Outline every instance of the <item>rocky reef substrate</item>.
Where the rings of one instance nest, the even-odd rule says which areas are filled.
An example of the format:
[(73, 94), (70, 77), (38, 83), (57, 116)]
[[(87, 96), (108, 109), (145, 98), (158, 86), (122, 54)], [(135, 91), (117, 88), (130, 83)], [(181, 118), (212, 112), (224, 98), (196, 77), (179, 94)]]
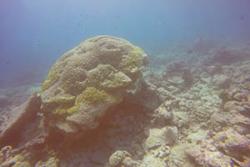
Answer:
[(3, 94), (0, 99), (1, 110), (0, 143), (1, 147), (0, 160), (1, 167), (129, 167), (250, 167), (250, 51), (247, 47), (223, 48), (212, 45), (197, 45), (183, 54), (187, 57), (169, 61), (156, 69), (149, 66), (146, 53), (138, 47), (123, 39), (109, 36), (99, 36), (89, 39), (64, 54), (51, 68), (39, 91), (35, 91), (25, 103), (23, 99), (17, 105), (13, 106), (14, 101)]

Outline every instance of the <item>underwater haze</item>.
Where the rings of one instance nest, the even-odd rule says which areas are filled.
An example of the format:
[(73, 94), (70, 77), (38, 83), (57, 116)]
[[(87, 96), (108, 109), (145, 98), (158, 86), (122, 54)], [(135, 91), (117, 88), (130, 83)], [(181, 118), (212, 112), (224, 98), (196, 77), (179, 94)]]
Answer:
[(0, 0), (0, 167), (250, 167), (250, 0)]
[(24, 82), (28, 82), (41, 81), (43, 75), (45, 75), (52, 63), (67, 50), (89, 37), (104, 34), (122, 37), (136, 44), (146, 50), (147, 53), (152, 56), (160, 53), (167, 48), (183, 42), (190, 43), (199, 38), (218, 40), (223, 40), (233, 42), (237, 41), (242, 42), (250, 39), (250, 0), (156, 0), (152, 1), (146, 0), (105, 0), (101, 1), (95, 0), (42, 0), (38, 1), (28, 0), (1, 0), (0, 5), (0, 76), (1, 74), (0, 86), (6, 86), (15, 85)]

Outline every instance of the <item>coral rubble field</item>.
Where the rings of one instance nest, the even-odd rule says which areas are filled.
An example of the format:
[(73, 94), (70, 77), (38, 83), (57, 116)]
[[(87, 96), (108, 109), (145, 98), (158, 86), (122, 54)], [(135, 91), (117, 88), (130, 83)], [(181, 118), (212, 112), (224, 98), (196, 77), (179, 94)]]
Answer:
[(18, 87), (14, 89), (0, 89), (0, 148), (0, 167), (250, 167), (250, 50), (247, 44), (236, 46), (224, 47), (213, 45), (197, 44), (193, 47), (185, 50), (180, 56), (173, 59), (166, 59), (160, 63), (156, 56), (148, 56), (142, 49), (123, 39), (110, 36), (98, 36), (86, 40), (59, 58), (51, 68), (48, 75), (39, 88), (30, 88)]

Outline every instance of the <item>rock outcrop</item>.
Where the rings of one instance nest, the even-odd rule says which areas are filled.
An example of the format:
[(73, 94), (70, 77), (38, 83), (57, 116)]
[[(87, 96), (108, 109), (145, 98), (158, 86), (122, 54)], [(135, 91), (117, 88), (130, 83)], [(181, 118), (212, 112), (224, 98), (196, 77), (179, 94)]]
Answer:
[[(43, 83), (40, 94), (36, 94), (22, 106), (12, 111), (11, 119), (6, 116), (5, 124), (1, 123), (1, 134), (0, 139), (2, 146), (0, 153), (0, 166), (71, 167), (81, 166), (88, 167), (179, 167), (249, 167), (250, 159), (250, 61), (246, 61), (249, 57), (247, 51), (241, 52), (237, 49), (228, 50), (219, 52), (215, 55), (209, 51), (206, 56), (202, 55), (193, 55), (188, 61), (188, 56), (174, 63), (168, 62), (168, 66), (157, 74), (150, 71), (143, 73), (143, 68), (146, 63), (146, 55), (141, 49), (122, 39), (108, 36), (98, 36), (87, 40), (61, 57), (52, 67), (46, 79)], [(11, 101), (7, 96), (2, 96), (0, 100), (6, 109)], [(235, 58), (235, 54), (242, 54), (239, 58)]]
[(47, 79), (43, 82), (41, 95), (42, 99), (42, 110), (45, 114), (45, 118), (49, 129), (58, 130), (66, 134), (78, 134), (91, 129), (98, 127), (100, 120), (110, 108), (118, 104), (123, 100), (125, 96), (132, 94), (136, 94), (140, 89), (142, 78), (142, 70), (146, 62), (146, 55), (142, 49), (133, 45), (124, 39), (108, 36), (96, 36), (85, 41), (78, 46), (64, 54), (52, 67), (49, 72)]
[(6, 117), (7, 120), (3, 123), (1, 124), (0, 129), (0, 145), (2, 146), (6, 144), (13, 144), (17, 142), (17, 138), (18, 138), (22, 131), (23, 126), (24, 127), (32, 121), (36, 116), (36, 115), (40, 110), (41, 99), (40, 98), (37, 94), (33, 94), (25, 103), (20, 106), (17, 107), (11, 111), (9, 113)]

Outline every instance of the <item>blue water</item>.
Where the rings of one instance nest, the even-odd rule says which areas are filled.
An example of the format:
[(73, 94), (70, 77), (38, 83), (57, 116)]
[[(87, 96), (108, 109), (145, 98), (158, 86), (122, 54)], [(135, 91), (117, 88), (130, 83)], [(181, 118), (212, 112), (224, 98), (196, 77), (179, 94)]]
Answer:
[(250, 0), (0, 0), (0, 86), (7, 86), (29, 82), (39, 82), (44, 76), (53, 62), (62, 54), (67, 50), (73, 47), (83, 40), (89, 37), (102, 34), (114, 35), (125, 38), (143, 48), (152, 56), (156, 55), (169, 46), (184, 42), (189, 43), (200, 37), (208, 39), (241, 42), (246, 41), (250, 39)]

